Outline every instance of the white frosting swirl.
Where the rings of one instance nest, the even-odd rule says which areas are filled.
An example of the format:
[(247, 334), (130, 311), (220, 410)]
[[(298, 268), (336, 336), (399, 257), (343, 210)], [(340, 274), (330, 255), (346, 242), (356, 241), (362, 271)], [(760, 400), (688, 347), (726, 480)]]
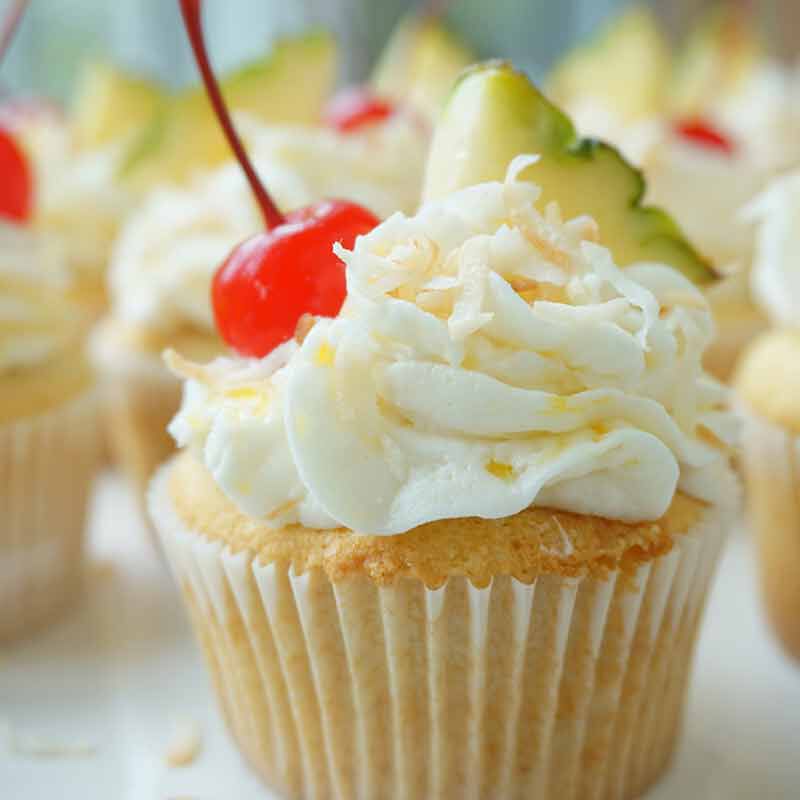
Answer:
[[(123, 321), (169, 331), (186, 323), (211, 331), (214, 325), (208, 290), (215, 271), (236, 245), (263, 229), (262, 219), (239, 165), (232, 162), (195, 179), (188, 187), (162, 186), (154, 190), (124, 226), (113, 252), (110, 279), (114, 315)], [(268, 127), (246, 118), (239, 120), (254, 156), (255, 167), (280, 207), (289, 211), (325, 197), (346, 197), (384, 216), (398, 209), (412, 210), (418, 202), (426, 139), (408, 118), (398, 117), (386, 124), (368, 127), (363, 134), (342, 134), (321, 129)]]
[(121, 150), (115, 146), (100, 150), (77, 152), (68, 129), (58, 117), (38, 115), (20, 127), (20, 134), (32, 158), (36, 179), (34, 226), (49, 236), (60, 240), (70, 267), (78, 278), (96, 279), (105, 271), (112, 244), (124, 216), (131, 208), (132, 200), (118, 179), (118, 172)]
[(755, 255), (751, 275), (751, 286), (756, 299), (774, 324), (795, 327), (800, 326), (800, 170), (777, 178), (768, 187), (747, 209), (747, 217), (757, 223)]
[(80, 313), (66, 300), (64, 293), (69, 285), (69, 274), (66, 268), (62, 250), (56, 242), (33, 231), (29, 227), (0, 220), (0, 373), (8, 369), (34, 366), (52, 357), (73, 341), (81, 321)]
[(322, 528), (341, 525), (360, 532), (395, 535), (430, 520), (470, 516), (494, 518), (512, 515), (533, 504), (630, 521), (656, 519), (666, 511), (677, 487), (710, 500), (726, 460), (719, 442), (731, 442), (736, 432), (732, 416), (724, 410), (725, 390), (702, 372), (701, 357), (714, 331), (704, 295), (677, 271), (659, 264), (636, 264), (621, 272), (608, 251), (594, 242), (596, 227), (588, 217), (563, 222), (555, 205), (537, 211), (538, 187), (513, 176), (532, 159), (520, 156), (505, 183), (480, 184), (425, 207), (414, 217), (397, 214), (357, 241), (352, 252), (337, 249), (347, 265), (349, 299), (337, 320), (319, 320), (300, 346), (291, 341), (261, 361), (220, 359), (206, 368), (183, 365), (189, 380), (182, 409), (170, 427), (179, 445), (196, 447), (220, 487), (246, 513), (277, 525), (293, 523)]

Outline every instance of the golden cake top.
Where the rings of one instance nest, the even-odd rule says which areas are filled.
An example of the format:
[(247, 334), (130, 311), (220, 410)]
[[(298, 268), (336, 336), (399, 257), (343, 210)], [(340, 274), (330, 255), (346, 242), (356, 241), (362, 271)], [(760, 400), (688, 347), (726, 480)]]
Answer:
[(178, 456), (169, 477), (169, 498), (182, 524), (212, 540), (223, 541), (233, 552), (252, 551), (262, 563), (291, 564), (297, 573), (320, 568), (333, 582), (361, 574), (379, 585), (386, 585), (401, 577), (415, 577), (433, 589), (452, 576), (468, 576), (476, 586), (486, 586), (493, 576), (508, 575), (527, 583), (542, 574), (603, 577), (616, 568), (630, 575), (639, 565), (669, 551), (677, 538), (699, 524), (709, 509), (705, 504), (678, 491), (664, 517), (654, 522), (626, 523), (535, 506), (510, 517), (499, 519), (466, 518), (438, 520), (394, 536), (359, 535), (342, 528), (320, 530), (294, 525), (277, 529), (241, 512), (223, 493), (210, 474), (191, 452)]
[(782, 329), (765, 332), (752, 343), (740, 361), (734, 384), (740, 396), (751, 409), (775, 423), (800, 433), (800, 330)]

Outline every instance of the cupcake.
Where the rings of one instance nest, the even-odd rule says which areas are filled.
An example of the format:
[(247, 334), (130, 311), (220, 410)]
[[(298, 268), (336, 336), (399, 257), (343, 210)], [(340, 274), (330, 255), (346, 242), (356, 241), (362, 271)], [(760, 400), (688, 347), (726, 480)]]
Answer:
[[(700, 274), (702, 268), (665, 216), (642, 210), (614, 192), (637, 176), (610, 148), (580, 147), (568, 122), (523, 77), (504, 65), (478, 67), (457, 84), (435, 139), (428, 168), (427, 203), (413, 216), (396, 213), (348, 247), (334, 246), (347, 269), (347, 298), (336, 319), (322, 318), (259, 359), (232, 355), (201, 366), (172, 354), (168, 362), (186, 381), (183, 404), (169, 429), (183, 451), (159, 470), (151, 486), (150, 508), (206, 658), (226, 722), (246, 758), (267, 784), (290, 797), (457, 797), (468, 784), (476, 797), (638, 797), (668, 765), (677, 735), (693, 645), (714, 563), (736, 504), (736, 483), (727, 461), (734, 428), (723, 388), (703, 372), (700, 359), (714, 327), (703, 293), (676, 269), (644, 257), (655, 245)], [(542, 157), (517, 156), (501, 180), (492, 180), (496, 167), (524, 144)], [(671, 233), (657, 245), (645, 229), (651, 224)], [(595, 209), (606, 214), (611, 236), (593, 218)], [(578, 201), (585, 214), (562, 213)]]
[[(742, 211), (777, 172), (800, 161), (800, 118), (795, 110), (796, 78), (793, 73), (769, 59), (761, 49), (754, 21), (742, 17), (741, 9), (716, 10), (697, 25), (684, 50), (671, 58), (655, 18), (638, 9), (622, 16), (602, 39), (578, 49), (553, 72), (552, 89), (574, 115), (580, 131), (609, 140), (646, 171), (648, 185), (647, 201), (668, 209), (700, 251), (710, 259), (725, 278), (708, 293), (717, 326), (717, 336), (706, 353), (706, 367), (721, 380), (728, 380), (743, 346), (765, 327), (765, 318), (751, 297), (748, 278), (753, 255), (753, 230)], [(630, 54), (627, 64), (638, 57), (642, 72), (632, 81), (617, 67), (619, 49)]]
[[(215, 329), (210, 293), (213, 274), (236, 244), (263, 229), (261, 215), (238, 165), (232, 162), (198, 177), (187, 187), (162, 185), (149, 194), (124, 227), (114, 249), (110, 273), (111, 313), (95, 330), (92, 345), (96, 363), (103, 376), (108, 408), (108, 434), (114, 456), (141, 496), (156, 466), (175, 450), (165, 428), (180, 405), (180, 383), (165, 367), (160, 355), (167, 346), (194, 360), (206, 360), (225, 351)], [(292, 210), (320, 197), (342, 192), (383, 216), (398, 208), (411, 211), (419, 200), (426, 139), (409, 118), (397, 113), (388, 120), (351, 134), (321, 128), (264, 126), (249, 118), (241, 125), (253, 150), (257, 171), (273, 189), (281, 207)]]
[(78, 151), (69, 129), (57, 125), (39, 127), (29, 139), (37, 176), (37, 196), (33, 224), (46, 235), (60, 239), (74, 277), (71, 293), (75, 300), (86, 308), (92, 318), (99, 318), (108, 306), (106, 276), (113, 242), (126, 216), (135, 205), (135, 198), (119, 179), (121, 151), (119, 142), (96, 150)]
[[(0, 191), (0, 507), (0, 641), (24, 633), (58, 614), (71, 600), (80, 584), (82, 546), (88, 497), (97, 459), (96, 407), (92, 376), (82, 348), (86, 324), (81, 310), (67, 299), (71, 279), (59, 244), (35, 231), (25, 219), (14, 219), (3, 214), (9, 182)], [(0, 132), (0, 148), (5, 146), (7, 134)], [(4, 151), (4, 167), (10, 167)]]
[(708, 291), (718, 333), (706, 355), (706, 367), (721, 380), (728, 380), (743, 348), (765, 325), (764, 317), (752, 300), (748, 277), (753, 255), (752, 227), (743, 216), (744, 207), (762, 190), (773, 171), (773, 167), (763, 163), (750, 151), (747, 140), (741, 139), (708, 122), (686, 122), (672, 129), (665, 128), (641, 163), (648, 177), (648, 200), (670, 210), (695, 244), (718, 267), (724, 279)]
[(736, 387), (744, 419), (743, 454), (750, 521), (757, 548), (761, 584), (766, 610), (786, 651), (800, 660), (800, 472), (800, 284), (797, 272), (796, 254), (799, 243), (796, 222), (800, 199), (800, 175), (793, 173), (777, 179), (751, 207), (750, 212), (757, 224), (756, 251), (752, 276), (752, 292), (775, 327), (755, 340), (744, 356), (737, 372)]
[(73, 121), (56, 107), (45, 103), (21, 100), (4, 108), (0, 115), (21, 142), (33, 167), (34, 191), (31, 225), (48, 239), (58, 240), (72, 276), (69, 291), (71, 298), (87, 310), (89, 319), (98, 317), (106, 307), (106, 271), (112, 244), (122, 220), (134, 203), (133, 196), (119, 179), (123, 147), (122, 139), (91, 148), (79, 147), (73, 128)]
[(742, 453), (749, 520), (756, 545), (760, 581), (765, 609), (779, 639), (788, 653), (800, 661), (800, 402), (800, 329), (773, 329), (760, 335), (745, 352), (736, 373), (736, 387), (743, 417)]
[[(112, 248), (123, 223), (149, 190), (167, 180), (187, 184), (199, 173), (225, 162), (229, 153), (204, 96), (195, 86), (177, 92), (150, 79), (103, 62), (87, 62), (79, 76), (68, 112), (47, 104), (25, 100), (4, 104), (0, 116), (12, 126), (28, 154), (35, 172), (35, 196), (32, 224), (49, 238), (59, 239), (74, 275), (69, 292), (96, 320), (107, 311), (109, 302), (107, 274)], [(277, 40), (269, 52), (226, 74), (223, 86), (235, 108), (252, 114), (257, 119), (283, 123), (312, 123), (320, 120), (322, 108), (335, 77), (335, 43), (329, 34), (318, 32)], [(290, 76), (297, 81), (294, 91), (287, 94)]]

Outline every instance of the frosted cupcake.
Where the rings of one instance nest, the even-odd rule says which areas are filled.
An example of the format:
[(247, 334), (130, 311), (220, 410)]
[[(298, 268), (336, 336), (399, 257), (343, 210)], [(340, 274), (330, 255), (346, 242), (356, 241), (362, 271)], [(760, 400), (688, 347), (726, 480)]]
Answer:
[[(102, 62), (88, 62), (80, 73), (69, 110), (65, 114), (43, 104), (24, 101), (7, 105), (0, 114), (12, 124), (29, 155), (36, 174), (33, 224), (49, 237), (60, 239), (74, 275), (71, 292), (96, 318), (108, 309), (107, 274), (112, 248), (123, 222), (148, 191), (164, 182), (187, 183), (195, 176), (227, 161), (228, 151), (201, 90), (194, 86), (176, 92), (145, 77)], [(327, 33), (312, 32), (273, 41), (270, 51), (226, 74), (224, 88), (234, 107), (263, 121), (317, 123), (336, 74), (335, 41)]]
[(337, 255), (347, 264), (347, 298), (337, 318), (321, 320), (261, 358), (222, 358), (204, 367), (171, 355), (172, 367), (187, 380), (182, 409), (169, 428), (184, 451), (160, 470), (151, 488), (151, 511), (197, 630), (228, 725), (249, 762), (268, 784), (290, 796), (459, 796), (467, 784), (478, 797), (635, 797), (654, 781), (668, 763), (678, 731), (693, 642), (714, 562), (737, 499), (727, 454), (734, 430), (722, 387), (704, 374), (700, 360), (714, 328), (704, 294), (675, 269), (652, 261), (618, 266), (592, 217), (563, 215), (545, 186), (575, 158), (587, 160), (567, 174), (576, 182), (613, 162), (622, 182), (636, 174), (615, 155), (517, 157), (505, 178), (450, 192), (443, 188), (492, 171), (505, 148), (557, 131), (570, 144), (569, 125), (520, 74), (491, 64), (473, 71), (455, 90), (431, 156), (429, 202), (413, 217), (397, 213)]
[(121, 149), (113, 145), (102, 149), (83, 152), (77, 150), (67, 131), (56, 128), (49, 131), (39, 131), (40, 140), (34, 147), (38, 189), (34, 223), (42, 232), (61, 240), (74, 275), (73, 297), (96, 318), (108, 307), (107, 287), (107, 272), (113, 243), (125, 217), (135, 205), (135, 198), (119, 179)]
[(757, 245), (752, 277), (753, 292), (775, 328), (756, 339), (745, 354), (737, 373), (736, 385), (745, 420), (743, 457), (751, 523), (758, 549), (761, 581), (766, 608), (777, 633), (788, 652), (800, 659), (800, 485), (800, 304), (800, 280), (797, 267), (797, 255), (800, 244), (797, 223), (800, 206), (800, 176), (796, 173), (777, 179), (750, 209), (758, 224)]
[[(800, 161), (800, 116), (796, 111), (796, 75), (766, 57), (757, 33), (758, 24), (739, 8), (717, 9), (697, 24), (683, 52), (673, 57), (654, 17), (637, 6), (622, 16), (601, 36), (567, 56), (552, 76), (552, 92), (566, 103), (582, 132), (611, 141), (647, 173), (648, 201), (668, 209), (700, 251), (708, 257), (725, 278), (708, 293), (719, 332), (706, 354), (706, 367), (720, 379), (727, 380), (744, 345), (766, 325), (749, 292), (749, 274), (753, 253), (753, 230), (742, 212), (776, 172)], [(637, 76), (628, 79), (634, 63)]]
[[(125, 225), (114, 250), (110, 275), (112, 313), (93, 334), (93, 352), (104, 378), (109, 408), (109, 436), (116, 459), (141, 493), (156, 467), (175, 449), (165, 429), (180, 403), (180, 384), (165, 367), (160, 355), (167, 346), (192, 359), (205, 360), (225, 351), (215, 329), (210, 297), (212, 276), (236, 244), (261, 230), (264, 222), (238, 165), (231, 163), (199, 177), (188, 187), (162, 186), (152, 192)], [(247, 119), (242, 126), (255, 153), (257, 170), (274, 191), (282, 208), (293, 209), (335, 192), (343, 192), (383, 217), (397, 209), (413, 210), (419, 200), (426, 143), (424, 135), (409, 118), (399, 115), (352, 135), (311, 127), (268, 127)]]
[[(719, 333), (706, 354), (707, 368), (720, 379), (727, 380), (743, 347), (766, 325), (763, 315), (752, 301), (749, 284), (749, 273), (753, 256), (753, 228), (746, 218), (745, 209), (763, 189), (778, 167), (768, 160), (761, 148), (762, 136), (738, 135), (735, 129), (710, 121), (712, 117), (675, 123), (652, 119), (621, 128), (597, 112), (589, 111), (583, 119), (590, 120), (582, 130), (609, 138), (645, 170), (648, 183), (647, 200), (670, 211), (692, 241), (717, 267), (724, 278), (708, 292)], [(749, 118), (752, 112), (742, 109), (742, 115)], [(784, 148), (781, 155), (788, 159), (788, 151)]]
[(641, 161), (648, 178), (648, 200), (669, 209), (699, 249), (712, 260), (725, 278), (708, 293), (719, 333), (706, 355), (707, 368), (723, 381), (728, 379), (742, 349), (765, 325), (764, 317), (752, 302), (748, 279), (753, 253), (753, 229), (744, 217), (744, 208), (763, 189), (773, 170), (773, 166), (762, 161), (751, 145), (751, 141), (706, 122), (687, 122), (673, 129), (665, 129), (664, 134)]
[(93, 379), (82, 348), (86, 323), (80, 309), (68, 301), (69, 275), (59, 246), (26, 226), (0, 217), (0, 509), (0, 640), (20, 634), (55, 616), (70, 602), (80, 583), (82, 546), (88, 496), (96, 464), (98, 444), (96, 424), (97, 406), (92, 389)]
[(1, 116), (8, 121), (26, 150), (33, 168), (34, 194), (31, 224), (46, 237), (58, 241), (73, 277), (69, 290), (72, 297), (89, 312), (89, 317), (97, 317), (106, 307), (106, 273), (112, 244), (124, 217), (134, 204), (134, 197), (119, 179), (123, 142), (119, 141), (98, 148), (84, 149), (78, 147), (69, 120), (56, 110), (46, 106), (21, 104), (5, 110)]

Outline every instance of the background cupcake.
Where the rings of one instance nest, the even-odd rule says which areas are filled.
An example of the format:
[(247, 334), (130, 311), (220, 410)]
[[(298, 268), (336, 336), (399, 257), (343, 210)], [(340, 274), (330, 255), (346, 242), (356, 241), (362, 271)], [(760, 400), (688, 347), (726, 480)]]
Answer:
[[(174, 450), (165, 428), (180, 404), (180, 384), (163, 365), (161, 354), (168, 346), (190, 358), (205, 360), (225, 350), (216, 333), (210, 299), (212, 276), (236, 244), (264, 229), (262, 218), (239, 167), (230, 163), (197, 178), (187, 187), (165, 185), (154, 190), (125, 226), (116, 245), (110, 275), (112, 314), (94, 333), (94, 352), (105, 378), (109, 407), (109, 435), (116, 458), (141, 492), (156, 466)], [(414, 120), (399, 114), (353, 133), (320, 128), (263, 126), (249, 118), (242, 126), (253, 151), (258, 172), (274, 190), (281, 209), (295, 209), (321, 197), (344, 194), (383, 216), (397, 209), (412, 210), (418, 201), (427, 139)]]
[(122, 142), (113, 143), (97, 149), (80, 149), (74, 139), (74, 132), (63, 122), (36, 124), (24, 135), (36, 172), (36, 200), (33, 225), (47, 236), (59, 239), (73, 274), (72, 297), (96, 319), (107, 309), (107, 273), (112, 245), (125, 217), (135, 205), (136, 199), (120, 179)]
[(800, 659), (800, 468), (800, 283), (797, 266), (800, 239), (797, 222), (800, 211), (800, 175), (792, 173), (775, 180), (751, 206), (750, 213), (757, 225), (756, 248), (752, 277), (752, 291), (774, 328), (757, 339), (745, 354), (737, 375), (736, 387), (745, 419), (744, 452), (750, 517), (758, 548), (761, 582), (767, 611), (786, 649)]
[(754, 245), (752, 228), (743, 211), (776, 173), (798, 162), (800, 118), (796, 110), (797, 78), (795, 72), (768, 58), (756, 20), (736, 5), (718, 8), (699, 19), (684, 45), (674, 51), (654, 16), (639, 5), (619, 17), (602, 34), (565, 57), (551, 77), (551, 92), (574, 113), (580, 131), (614, 142), (647, 173), (647, 201), (666, 208), (725, 278), (708, 291), (719, 333), (706, 354), (707, 368), (720, 379), (727, 380), (744, 345), (766, 325), (763, 316), (751, 298), (749, 277)]
[(25, 222), (0, 217), (0, 477), (0, 640), (24, 632), (64, 609), (79, 585), (86, 506), (96, 463), (98, 445), (97, 412), (92, 377), (83, 349), (86, 324), (81, 308), (67, 300), (71, 279), (58, 243), (39, 234)]
[[(560, 158), (517, 158), (504, 182), (484, 183), (450, 194), (446, 187), (492, 170), (506, 149), (569, 125), (520, 74), (491, 64), (460, 81), (433, 147), (427, 205), (414, 217), (396, 214), (338, 254), (347, 264), (348, 297), (337, 319), (320, 319), (305, 336), (291, 339), (260, 359), (226, 358), (201, 367), (172, 355), (171, 365), (188, 380), (183, 406), (170, 429), (187, 451), (162, 469), (152, 485), (151, 510), (197, 629), (228, 724), (244, 753), (266, 782), (291, 796), (329, 794), (456, 795), (466, 783), (480, 796), (638, 796), (667, 765), (677, 733), (692, 643), (715, 557), (736, 504), (736, 484), (726, 460), (735, 425), (724, 408), (725, 391), (702, 372), (701, 357), (713, 327), (703, 294), (672, 267), (647, 262), (620, 269), (587, 215), (562, 220), (553, 195), (519, 176), (569, 169)], [(633, 247), (623, 226), (614, 245)]]
[(747, 350), (737, 371), (736, 386), (744, 419), (743, 442), (743, 460), (749, 517), (757, 546), (760, 578), (766, 611), (783, 645), (795, 658), (800, 659), (800, 500), (800, 371), (800, 330), (783, 329), (766, 332), (757, 338)]
[(87, 310), (89, 319), (98, 317), (106, 307), (106, 273), (112, 243), (125, 215), (135, 204), (135, 196), (121, 179), (121, 166), (127, 139), (133, 132), (122, 126), (112, 135), (99, 131), (94, 139), (85, 141), (80, 138), (81, 115), (66, 111), (56, 104), (42, 99), (21, 97), (7, 101), (0, 108), (0, 123), (13, 132), (25, 151), (31, 167), (33, 182), (31, 225), (47, 238), (58, 241), (72, 275), (69, 291), (72, 298)]

